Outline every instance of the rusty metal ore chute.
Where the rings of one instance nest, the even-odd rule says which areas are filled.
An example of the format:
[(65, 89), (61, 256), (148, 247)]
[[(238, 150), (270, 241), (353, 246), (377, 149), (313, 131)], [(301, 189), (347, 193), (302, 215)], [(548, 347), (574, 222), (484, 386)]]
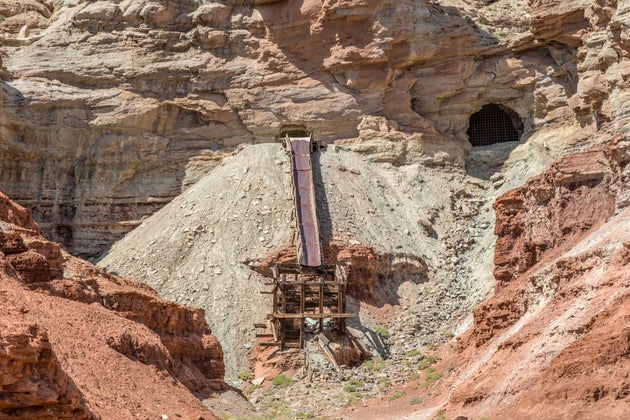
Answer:
[(273, 338), (261, 345), (278, 346), (283, 350), (287, 348), (303, 349), (305, 340), (305, 320), (315, 323), (315, 327), (322, 335), (325, 319), (332, 320), (334, 328), (338, 335), (345, 334), (346, 319), (357, 315), (346, 312), (346, 288), (347, 278), (341, 265), (324, 265), (320, 238), (315, 187), (313, 180), (312, 152), (319, 149), (319, 145), (314, 143), (312, 135), (304, 130), (296, 129), (283, 131), (282, 141), (288, 153), (291, 167), (292, 191), (294, 208), (293, 217), (295, 232), (294, 240), (296, 248), (297, 259), (295, 263), (274, 266), (272, 281), (265, 283), (272, 288), (261, 293), (272, 294), (272, 313), (268, 314), (266, 323), (255, 324), (256, 327), (265, 327), (272, 332), (257, 334), (257, 337)]

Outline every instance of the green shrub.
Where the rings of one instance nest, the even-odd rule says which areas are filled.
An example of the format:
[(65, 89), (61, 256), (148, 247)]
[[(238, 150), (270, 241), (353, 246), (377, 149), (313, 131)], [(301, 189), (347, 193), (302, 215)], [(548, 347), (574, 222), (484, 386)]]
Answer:
[(348, 395), (347, 404), (348, 405), (350, 405), (358, 402), (362, 400), (364, 396), (360, 393), (352, 393)]
[(358, 379), (354, 378), (349, 381), (349, 384), (355, 386), (360, 387), (364, 385), (364, 382)]
[(411, 405), (415, 405), (420, 404), (424, 401), (423, 400), (421, 397), (413, 397), (409, 402)]
[(392, 401), (400, 398), (406, 395), (406, 392), (402, 390), (399, 390), (397, 391), (389, 397), (389, 400)]
[(418, 363), (417, 368), (420, 370), (424, 370), (428, 368), (430, 366), (436, 363), (438, 359), (435, 355), (428, 355), (430, 356), (426, 356)]
[(375, 332), (382, 337), (386, 339), (390, 338), (390, 335), (388, 331), (385, 327), (381, 326), (377, 326), (375, 329)]
[(357, 391), (357, 386), (353, 385), (348, 385), (343, 388), (343, 389), (345, 392), (352, 393)]
[(369, 360), (364, 363), (366, 369), (373, 371), (379, 372), (383, 370), (386, 367), (384, 362), (379, 358), (374, 358), (376, 359)]
[(420, 355), (420, 351), (416, 349), (415, 349), (408, 351), (405, 353), (406, 357), (414, 357)]
[(448, 419), (445, 415), (445, 414), (444, 410), (439, 410), (437, 415), (435, 419), (436, 420), (448, 420)]
[(242, 371), (237, 374), (238, 379), (239, 379), (242, 381), (249, 381), (253, 379), (253, 375), (250, 372)]
[(378, 385), (380, 390), (382, 391), (392, 386), (392, 384), (388, 378), (379, 378), (377, 382)]
[(427, 388), (428, 387), (434, 382), (441, 378), (443, 375), (443, 373), (438, 371), (432, 371), (434, 370), (430, 367), (427, 371), (426, 375), (425, 380), (423, 383), (423, 387)]
[(277, 387), (284, 388), (285, 388), (292, 385), (295, 381), (289, 378), (288, 378), (282, 374), (280, 374), (275, 377), (274, 377), (272, 381), (272, 385)]

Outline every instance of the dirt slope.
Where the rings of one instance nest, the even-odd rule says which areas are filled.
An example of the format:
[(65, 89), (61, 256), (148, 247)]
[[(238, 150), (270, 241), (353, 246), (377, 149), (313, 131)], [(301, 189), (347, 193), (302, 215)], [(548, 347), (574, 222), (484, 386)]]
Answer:
[[(404, 387), (406, 398), (401, 401), (370, 402), (370, 409), (359, 409), (350, 414), (350, 418), (431, 418), (441, 411), (449, 418), (464, 416), (471, 418), (592, 418), (621, 419), (630, 415), (630, 328), (630, 209), (628, 195), (630, 188), (630, 142), (618, 136), (606, 144), (568, 157), (554, 164), (548, 171), (496, 200), (498, 236), (495, 260), (498, 273), (511, 273), (496, 288), (495, 295), (475, 309), (473, 327), (439, 352), (441, 359), (433, 369), (444, 374), (444, 379), (426, 389), (418, 386), (429, 372), (421, 373), (420, 382), (411, 382)], [(413, 396), (422, 399), (420, 409), (408, 403)]]
[(27, 210), (9, 201), (6, 196), (0, 194), (0, 294), (2, 301), (0, 312), (0, 419), (101, 418), (105, 419), (160, 418), (166, 414), (170, 418), (215, 418), (198, 398), (224, 388), (222, 350), (206, 324), (202, 310), (184, 307), (162, 300), (147, 286), (107, 274), (88, 263), (75, 258), (62, 251), (59, 245), (46, 240)]

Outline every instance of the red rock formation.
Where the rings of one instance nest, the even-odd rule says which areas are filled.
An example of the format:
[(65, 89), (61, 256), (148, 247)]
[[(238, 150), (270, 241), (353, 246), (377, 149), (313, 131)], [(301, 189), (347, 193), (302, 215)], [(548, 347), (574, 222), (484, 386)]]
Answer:
[(570, 156), (552, 165), (548, 171), (496, 201), (497, 221), (496, 274), (503, 283), (497, 287), (496, 294), (474, 310), (474, 326), (459, 338), (460, 353), (452, 357), (459, 366), (452, 377), (459, 377), (448, 407), (455, 413), (490, 415), (508, 412), (516, 418), (528, 418), (543, 411), (548, 416), (574, 418), (605, 413), (612, 418), (625, 416), (630, 399), (630, 384), (627, 374), (630, 370), (630, 294), (627, 289), (630, 278), (630, 211), (625, 198), (629, 190), (630, 143), (618, 138), (590, 150)]
[[(82, 395), (70, 377), (64, 372), (53, 350), (46, 332), (39, 324), (29, 322), (26, 309), (7, 308), (4, 304), (0, 309), (0, 418), (59, 419), (80, 419), (95, 418), (90, 412)], [(2, 272), (7, 269), (6, 264), (2, 264)]]
[[(630, 405), (630, 236), (630, 141), (614, 138), (589, 150), (566, 157), (521, 187), (497, 199), (497, 271), (511, 274), (495, 289), (495, 295), (474, 310), (474, 325), (454, 342), (441, 347), (439, 354), (441, 360), (432, 368), (445, 374), (442, 379), (424, 391), (413, 391), (423, 399), (423, 408), (416, 414), (418, 418), (431, 418), (441, 409), (448, 418), (589, 418), (626, 418)], [(350, 418), (394, 418), (409, 409), (407, 401), (395, 407), (387, 406), (387, 401), (379, 401), (351, 413)], [(518, 256), (538, 246), (541, 252)], [(408, 394), (415, 388), (405, 387)]]
[(38, 226), (32, 220), (28, 211), (13, 203), (0, 193), (0, 294), (3, 304), (0, 310), (0, 419), (23, 418), (41, 419), (62, 418), (158, 418), (163, 414), (188, 418), (215, 418), (192, 394), (204, 395), (224, 387), (223, 353), (215, 337), (211, 334), (201, 309), (183, 307), (162, 300), (148, 286), (107, 274), (88, 263), (62, 252), (60, 246), (44, 239)]
[(501, 285), (516, 278), (542, 260), (549, 259), (576, 243), (587, 234), (597, 229), (615, 213), (616, 203), (616, 195), (627, 186), (622, 176), (628, 157), (622, 150), (627, 150), (627, 146), (622, 146), (618, 140), (590, 151), (573, 155), (569, 158), (554, 164), (550, 170), (530, 180), (527, 184), (500, 197), (493, 206), (498, 216), (494, 233), (498, 235), (495, 250), (495, 276)]

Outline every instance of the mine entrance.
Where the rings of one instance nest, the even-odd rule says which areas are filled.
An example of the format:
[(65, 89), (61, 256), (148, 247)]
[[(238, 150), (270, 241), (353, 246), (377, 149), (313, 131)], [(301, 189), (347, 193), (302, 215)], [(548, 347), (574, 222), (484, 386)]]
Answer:
[(469, 122), (469, 127), (467, 132), (470, 143), (474, 146), (485, 146), (505, 142), (515, 142), (519, 140), (522, 129), (522, 122), (516, 113), (509, 109), (500, 105), (494, 104), (488, 104), (483, 106), (481, 110), (471, 115)]

